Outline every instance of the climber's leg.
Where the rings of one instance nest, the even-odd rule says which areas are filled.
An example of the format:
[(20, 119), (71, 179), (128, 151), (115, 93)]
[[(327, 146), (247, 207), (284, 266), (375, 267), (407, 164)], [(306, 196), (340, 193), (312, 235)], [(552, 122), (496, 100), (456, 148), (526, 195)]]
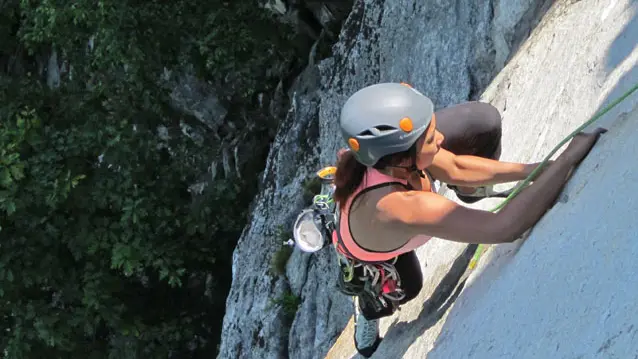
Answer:
[[(442, 109), (436, 112), (437, 128), (445, 137), (441, 147), (457, 155), (471, 155), (498, 160), (501, 153), (501, 138), (502, 134), (501, 117), (499, 111), (492, 105), (480, 102), (469, 102)], [(495, 193), (489, 189), (482, 187), (476, 188), (472, 187), (448, 186), (456, 192), (458, 198), (467, 203), (472, 203), (487, 197), (506, 197), (510, 192)]]
[[(355, 300), (355, 346), (358, 352), (365, 357), (369, 357), (376, 349), (380, 342), (378, 322), (380, 318), (392, 315), (395, 310), (390, 306), (379, 311), (360, 305), (358, 300)], [(401, 286), (405, 293), (405, 297), (400, 302), (401, 305), (417, 297), (422, 288), (423, 280), (420, 263), (415, 252), (413, 251), (400, 255), (397, 259), (395, 266), (401, 280)]]
[(442, 147), (451, 152), (458, 155), (471, 155), (493, 159), (498, 159), (500, 155), (501, 138), (502, 134), (501, 118), (500, 114), (496, 108), (490, 104), (479, 102), (468, 102), (461, 104), (452, 106), (436, 111), (437, 128), (445, 137)]
[[(411, 251), (400, 255), (394, 265), (398, 273), (401, 280), (401, 288), (404, 290), (405, 296), (400, 302), (401, 305), (417, 297), (423, 286), (423, 280), (420, 263), (415, 252)], [(361, 308), (363, 316), (371, 320), (393, 315), (394, 311), (390, 306), (378, 312), (366, 307)]]

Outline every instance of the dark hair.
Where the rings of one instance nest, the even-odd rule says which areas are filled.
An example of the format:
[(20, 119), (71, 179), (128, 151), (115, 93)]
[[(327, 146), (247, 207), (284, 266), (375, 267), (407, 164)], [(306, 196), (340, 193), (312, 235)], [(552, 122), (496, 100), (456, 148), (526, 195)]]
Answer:
[[(337, 163), (337, 168), (334, 183), (336, 188), (332, 198), (341, 206), (345, 205), (348, 198), (352, 195), (363, 180), (367, 167), (356, 160), (353, 152), (349, 150), (342, 153), (339, 157)], [(408, 150), (384, 156), (373, 166), (376, 169), (384, 169), (385, 167), (397, 165), (405, 160), (409, 158), (415, 159), (416, 155), (416, 141)]]

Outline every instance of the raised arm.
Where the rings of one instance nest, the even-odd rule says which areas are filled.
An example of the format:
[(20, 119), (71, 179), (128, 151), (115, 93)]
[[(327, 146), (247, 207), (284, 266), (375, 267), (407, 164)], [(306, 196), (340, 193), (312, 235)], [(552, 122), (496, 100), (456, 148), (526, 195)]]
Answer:
[(517, 181), (525, 179), (540, 163), (524, 164), (499, 161), (475, 156), (465, 155), (456, 155), (442, 148), (436, 155), (432, 164), (428, 169), (434, 177), (446, 183), (453, 185), (475, 187)]
[(444, 197), (434, 193), (415, 191), (391, 193), (378, 202), (379, 220), (389, 222), (398, 222), (406, 226), (415, 234), (425, 234), (449, 240), (470, 243), (500, 243), (513, 241), (537, 222), (555, 201), (574, 167), (580, 162), (589, 151), (602, 131), (598, 131), (592, 134), (582, 134), (576, 137), (562, 155), (541, 174), (532, 185), (522, 191), (498, 213), (466, 208)]

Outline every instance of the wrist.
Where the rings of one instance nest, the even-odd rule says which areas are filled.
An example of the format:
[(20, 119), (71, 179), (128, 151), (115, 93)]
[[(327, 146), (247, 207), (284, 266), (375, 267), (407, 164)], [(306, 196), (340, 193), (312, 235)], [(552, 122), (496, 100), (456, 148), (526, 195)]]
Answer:
[[(543, 162), (539, 162), (535, 163), (525, 164), (524, 171), (525, 178), (529, 177), (533, 172), (537, 170), (537, 168), (543, 164)], [(545, 164), (542, 169), (541, 169), (535, 173), (533, 178), (531, 179), (533, 180), (536, 178), (543, 172), (551, 165), (556, 161), (551, 160), (546, 162)]]

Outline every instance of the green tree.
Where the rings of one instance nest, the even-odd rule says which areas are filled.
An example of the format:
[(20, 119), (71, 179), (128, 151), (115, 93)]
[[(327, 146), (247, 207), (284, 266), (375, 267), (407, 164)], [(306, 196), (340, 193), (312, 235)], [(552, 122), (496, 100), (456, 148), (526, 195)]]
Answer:
[[(218, 84), (239, 103), (251, 109), (254, 93), (271, 89), (280, 74), (267, 71), (275, 63), (285, 63), (294, 57), (287, 30), (267, 16), (254, 1), (147, 1), (119, 2), (10, 0), (0, 3), (0, 133), (0, 330), (0, 354), (11, 359), (45, 357), (66, 358), (112, 358), (209, 357), (216, 352), (230, 278), (231, 253), (243, 225), (254, 182), (244, 183), (236, 179), (209, 181), (201, 197), (194, 199), (188, 188), (204, 174), (220, 145), (208, 139), (200, 143), (182, 135), (163, 140), (158, 135), (158, 126), (176, 129), (187, 117), (170, 109), (167, 87), (159, 79), (164, 69), (193, 65), (199, 76)], [(59, 88), (51, 89), (44, 84), (43, 59), (54, 49), (68, 69)]]

